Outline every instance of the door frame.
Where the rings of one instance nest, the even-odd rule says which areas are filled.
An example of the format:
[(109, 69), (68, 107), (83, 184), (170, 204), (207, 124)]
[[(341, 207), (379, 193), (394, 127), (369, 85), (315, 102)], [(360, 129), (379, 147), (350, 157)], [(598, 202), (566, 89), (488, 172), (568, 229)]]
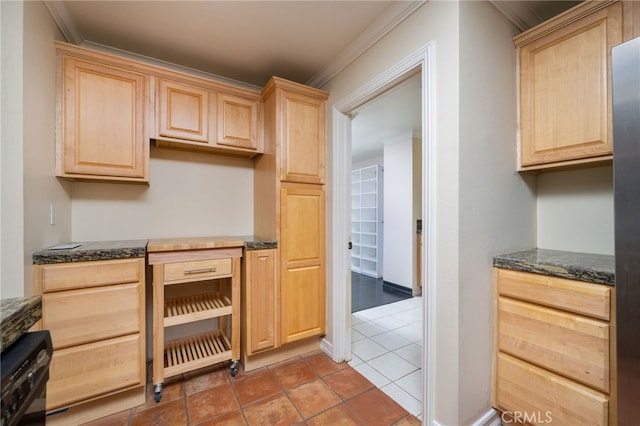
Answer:
[(351, 217), (344, 206), (351, 206), (351, 114), (355, 109), (418, 72), (422, 72), (422, 173), (423, 193), (422, 200), (424, 248), (422, 256), (423, 308), (423, 356), (422, 360), (423, 382), (423, 424), (432, 424), (434, 420), (435, 352), (436, 323), (435, 318), (436, 295), (435, 288), (436, 267), (434, 247), (436, 239), (434, 202), (436, 189), (435, 174), (435, 45), (430, 42), (355, 91), (336, 102), (332, 112), (333, 129), (332, 148), (333, 155), (332, 180), (332, 210), (331, 215), (333, 227), (331, 253), (332, 268), (331, 275), (333, 289), (331, 293), (332, 319), (331, 334), (334, 340), (328, 349), (335, 361), (349, 360), (351, 356), (351, 295), (349, 291), (350, 273), (350, 253), (347, 249), (351, 234)]

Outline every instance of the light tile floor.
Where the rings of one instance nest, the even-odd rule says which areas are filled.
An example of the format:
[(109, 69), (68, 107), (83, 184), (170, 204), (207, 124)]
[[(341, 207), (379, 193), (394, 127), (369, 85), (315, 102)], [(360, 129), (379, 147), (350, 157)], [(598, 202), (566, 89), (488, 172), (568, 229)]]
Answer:
[(410, 413), (422, 420), (422, 389), (424, 380), (421, 367), (423, 343), (422, 318), (423, 318), (422, 297), (412, 298), (352, 313), (352, 359), (348, 362), (351, 366), (398, 403)]

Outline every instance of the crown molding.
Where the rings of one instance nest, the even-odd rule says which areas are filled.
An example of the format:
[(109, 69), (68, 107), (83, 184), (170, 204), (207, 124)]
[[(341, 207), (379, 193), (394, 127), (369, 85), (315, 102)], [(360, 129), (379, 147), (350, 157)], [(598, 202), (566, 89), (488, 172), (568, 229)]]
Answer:
[(363, 32), (346, 47), (330, 62), (326, 65), (306, 83), (307, 85), (320, 88), (340, 72), (348, 66), (373, 45), (397, 26), (429, 0), (413, 0), (411, 1), (397, 1), (391, 6), (381, 15)]
[(82, 45), (85, 41), (84, 37), (62, 1), (52, 0), (44, 0), (44, 3), (65, 38), (67, 42), (78, 45)]

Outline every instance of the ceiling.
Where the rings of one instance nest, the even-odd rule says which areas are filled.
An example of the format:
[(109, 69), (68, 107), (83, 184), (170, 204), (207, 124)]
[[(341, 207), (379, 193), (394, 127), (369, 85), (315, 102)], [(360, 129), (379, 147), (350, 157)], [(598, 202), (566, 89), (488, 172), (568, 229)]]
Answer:
[[(200, 0), (196, 1), (134, 0), (125, 1), (111, 0), (75, 1), (45, 0), (46, 5), (68, 41), (75, 44), (132, 55), (139, 59), (163, 62), (212, 76), (220, 80), (256, 89), (262, 88), (271, 76), (275, 75), (319, 88), (347, 66), (368, 48), (424, 4), (424, 0), (408, 1), (374, 0), (242, 1)], [(399, 134), (404, 126), (420, 126), (419, 77), (405, 82), (360, 109), (354, 121), (353, 158), (380, 149), (368, 145), (375, 136)], [(577, 1), (495, 1), (490, 2), (522, 31), (574, 5)]]

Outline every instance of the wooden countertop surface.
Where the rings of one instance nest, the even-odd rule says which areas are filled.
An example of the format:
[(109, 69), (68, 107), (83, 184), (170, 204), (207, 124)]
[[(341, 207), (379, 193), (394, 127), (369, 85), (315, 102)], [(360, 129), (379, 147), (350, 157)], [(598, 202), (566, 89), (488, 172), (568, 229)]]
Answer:
[(214, 237), (185, 237), (154, 239), (150, 239), (147, 246), (147, 253), (157, 252), (188, 250), (211, 249), (220, 248), (245, 247), (245, 239), (242, 237), (220, 236)]

